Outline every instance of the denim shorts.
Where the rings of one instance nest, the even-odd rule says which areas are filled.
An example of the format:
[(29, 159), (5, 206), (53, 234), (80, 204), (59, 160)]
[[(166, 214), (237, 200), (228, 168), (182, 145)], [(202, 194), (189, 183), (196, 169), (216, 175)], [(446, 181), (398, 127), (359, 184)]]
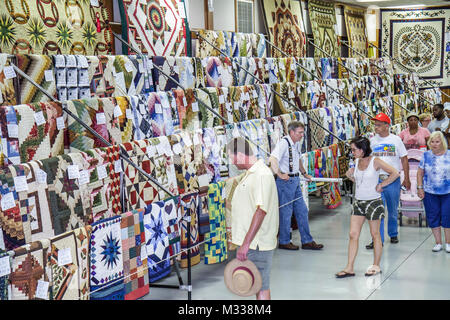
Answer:
[(272, 260), (274, 252), (274, 250), (260, 251), (258, 247), (256, 250), (249, 249), (247, 254), (247, 258), (255, 264), (261, 275), (262, 280), (262, 284), (261, 291), (270, 289), (270, 273), (272, 264)]

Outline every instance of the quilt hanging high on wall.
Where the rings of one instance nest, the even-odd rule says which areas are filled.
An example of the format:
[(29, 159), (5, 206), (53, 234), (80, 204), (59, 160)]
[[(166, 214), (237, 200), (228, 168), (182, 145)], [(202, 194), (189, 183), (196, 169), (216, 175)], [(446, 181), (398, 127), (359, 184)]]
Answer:
[(112, 32), (109, 25), (110, 15), (106, 8), (100, 0), (99, 6), (94, 6), (88, 1), (74, 1), (23, 0), (19, 1), (0, 1), (0, 29), (2, 30), (0, 44), (0, 52), (10, 53), (39, 54), (49, 55), (56, 54), (70, 54), (93, 55), (112, 53)]
[[(349, 6), (344, 6), (344, 14), (345, 20), (348, 39), (353, 50), (349, 49), (349, 57), (353, 57), (358, 58), (362, 56), (367, 57), (368, 55), (368, 41), (365, 20), (364, 13), (365, 15), (365, 10)], [(356, 52), (352, 51), (355, 50)]]
[[(186, 55), (186, 34), (184, 17), (185, 13), (184, 7), (184, 3), (176, 0), (121, 0), (119, 3), (123, 23), (122, 28), (122, 33), (126, 41), (130, 43), (132, 47), (137, 48), (144, 54), (148, 54), (152, 56), (182, 56)], [(128, 52), (129, 48), (124, 45), (123, 52)]]
[[(334, 57), (340, 57), (340, 49), (337, 36), (335, 31), (335, 27), (337, 24), (334, 3), (317, 0), (308, 0), (308, 8), (315, 45)], [(315, 49), (314, 57), (324, 57), (325, 55), (322, 51)]]
[(432, 7), (418, 10), (384, 9), (380, 10), (381, 20), (380, 37), (381, 45), (381, 49), (389, 53), (392, 57), (397, 58), (403, 66), (399, 64), (395, 64), (396, 70), (395, 74), (409, 74), (412, 70), (429, 82), (427, 84), (423, 80), (419, 81), (419, 87), (443, 87), (450, 86), (450, 38), (446, 37), (450, 30), (450, 7)]
[[(299, 1), (283, 0), (264, 0), (263, 3), (266, 27), (270, 36), (270, 41), (276, 46), (286, 52), (289, 56), (298, 57), (304, 57), (306, 54), (306, 37), (303, 28), (303, 21)], [(275, 49), (272, 49), (272, 57), (283, 57), (282, 53)]]

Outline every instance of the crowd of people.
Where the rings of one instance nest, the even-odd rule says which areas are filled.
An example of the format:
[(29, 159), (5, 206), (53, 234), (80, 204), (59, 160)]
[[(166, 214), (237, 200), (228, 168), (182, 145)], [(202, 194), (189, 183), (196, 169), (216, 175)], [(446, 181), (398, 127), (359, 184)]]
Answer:
[[(398, 243), (398, 211), (401, 192), (413, 191), (411, 186), (408, 150), (421, 150), (423, 154), (417, 172), (417, 190), (414, 190), (423, 201), (427, 222), (435, 238), (436, 245), (432, 249), (433, 253), (444, 249), (442, 241), (441, 229), (444, 228), (445, 252), (450, 253), (450, 178), (450, 154), (449, 149), (450, 105), (435, 104), (431, 113), (420, 114), (412, 113), (407, 116), (407, 127), (398, 136), (390, 132), (391, 120), (385, 113), (379, 113), (372, 119), (374, 126), (374, 135), (370, 138), (359, 136), (350, 141), (352, 156), (355, 160), (355, 165), (348, 170), (346, 175), (355, 185), (355, 189), (350, 224), (347, 265), (340, 271), (335, 274), (338, 279), (354, 276), (354, 264), (358, 249), (359, 236), (364, 222), (368, 220), (372, 241), (365, 248), (374, 252), (373, 264), (367, 268), (366, 276), (371, 276), (381, 273), (381, 260), (385, 237), (384, 230), (384, 218), (387, 214), (387, 233), (392, 244)], [(273, 254), (275, 249), (299, 250), (299, 246), (291, 242), (291, 217), (295, 217), (300, 235), (302, 250), (321, 250), (325, 246), (315, 242), (310, 232), (308, 218), (308, 209), (303, 198), (300, 183), (300, 175), (308, 181), (312, 178), (303, 167), (301, 159), (300, 142), (304, 135), (305, 128), (301, 122), (293, 121), (288, 126), (288, 134), (279, 141), (270, 156), (268, 167), (263, 161), (256, 158), (248, 141), (239, 137), (232, 140), (227, 147), (231, 162), (239, 168), (246, 170), (244, 177), (239, 182), (232, 200), (232, 242), (238, 246), (236, 258), (243, 261), (248, 259), (254, 263), (261, 274), (262, 287), (257, 295), (257, 299), (270, 299), (270, 276)]]

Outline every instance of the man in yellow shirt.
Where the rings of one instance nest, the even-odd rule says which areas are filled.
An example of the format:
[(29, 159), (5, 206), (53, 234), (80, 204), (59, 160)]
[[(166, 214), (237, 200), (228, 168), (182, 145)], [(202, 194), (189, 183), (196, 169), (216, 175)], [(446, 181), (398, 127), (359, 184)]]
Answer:
[(242, 179), (235, 190), (232, 201), (232, 242), (236, 245), (240, 246), (237, 251), (237, 259), (243, 261), (247, 259), (251, 260), (261, 273), (262, 281), (262, 287), (257, 296), (257, 300), (270, 300), (270, 273), (273, 254), (277, 244), (277, 236), (279, 224), (278, 199), (276, 184), (272, 172), (269, 167), (264, 164), (263, 160), (256, 158), (249, 143), (244, 139), (239, 137), (233, 139), (227, 146), (229, 158), (238, 169), (246, 171)]

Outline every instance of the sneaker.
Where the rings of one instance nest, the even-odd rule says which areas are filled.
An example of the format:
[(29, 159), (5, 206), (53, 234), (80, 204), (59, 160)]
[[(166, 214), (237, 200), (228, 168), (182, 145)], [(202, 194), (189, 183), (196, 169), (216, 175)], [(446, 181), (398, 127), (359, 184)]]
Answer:
[(446, 243), (446, 252), (449, 253), (450, 253), (450, 243)]
[(391, 243), (398, 243), (399, 242), (398, 237), (391, 237), (390, 240)]
[[(433, 247), (432, 251), (434, 252), (438, 252), (442, 250), (442, 244), (437, 244)], [(450, 249), (450, 245), (449, 247), (447, 243), (447, 248)]]

